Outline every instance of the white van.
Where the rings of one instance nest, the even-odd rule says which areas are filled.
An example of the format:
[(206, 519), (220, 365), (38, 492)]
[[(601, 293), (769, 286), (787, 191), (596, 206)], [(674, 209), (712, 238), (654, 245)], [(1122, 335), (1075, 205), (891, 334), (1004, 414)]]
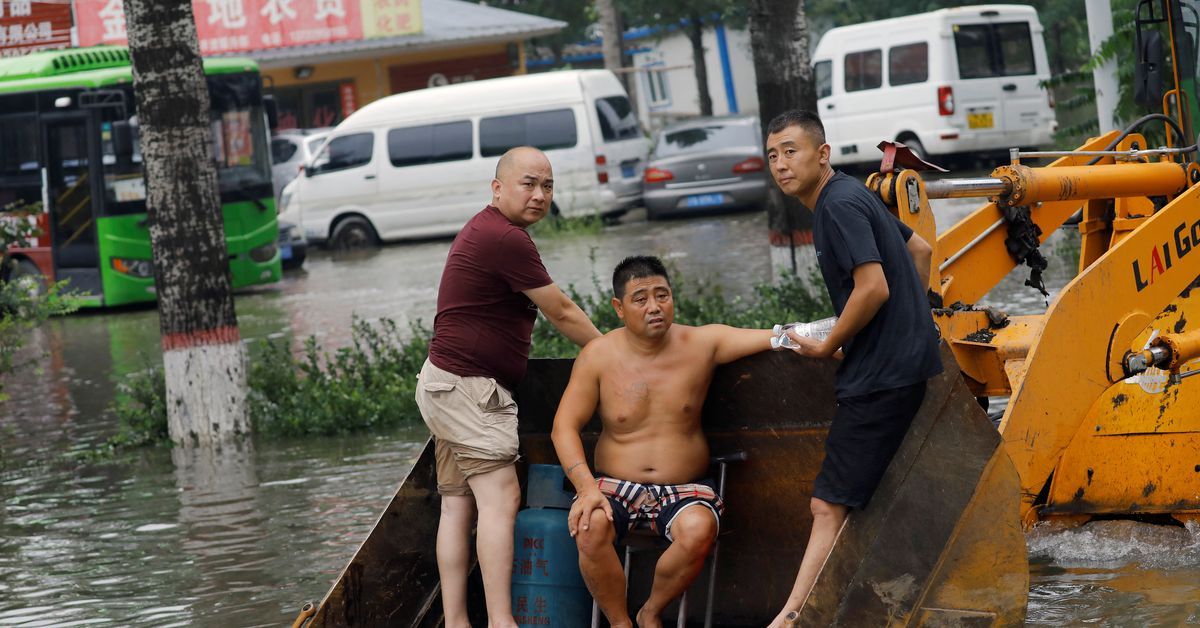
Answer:
[(338, 125), (309, 167), (290, 189), (287, 202), (298, 204), (308, 240), (346, 249), (387, 240), (453, 235), (489, 201), (496, 163), (501, 154), (514, 146), (531, 145), (546, 151), (553, 168), (555, 188), (552, 211), (565, 216), (616, 214), (640, 202), (642, 173), (648, 147), (624, 88), (609, 70), (582, 70), (509, 77), (425, 89), (393, 95), (368, 104)]
[(979, 5), (955, 8), (831, 29), (820, 39), (813, 56), (818, 109), (830, 141), (833, 165), (878, 162), (882, 156), (876, 145), (882, 140), (900, 140), (923, 156), (940, 156), (1002, 152), (1011, 147), (1036, 147), (1049, 145), (1057, 128), (1051, 93), (1041, 83), (1050, 77), (1042, 29), (1034, 7), (1018, 5)]

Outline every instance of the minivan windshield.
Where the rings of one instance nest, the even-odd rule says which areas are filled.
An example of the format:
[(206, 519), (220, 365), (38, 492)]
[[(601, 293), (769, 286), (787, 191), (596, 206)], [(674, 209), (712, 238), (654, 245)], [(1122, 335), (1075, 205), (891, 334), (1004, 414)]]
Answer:
[(666, 131), (659, 138), (654, 149), (654, 156), (665, 157), (696, 150), (717, 150), (726, 148), (755, 146), (757, 142), (752, 125), (748, 124), (713, 124)]

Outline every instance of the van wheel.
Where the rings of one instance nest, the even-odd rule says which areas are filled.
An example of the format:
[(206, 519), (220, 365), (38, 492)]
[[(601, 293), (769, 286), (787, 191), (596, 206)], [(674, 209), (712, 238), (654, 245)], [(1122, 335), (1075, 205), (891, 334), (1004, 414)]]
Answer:
[(913, 154), (924, 161), (928, 161), (928, 154), (923, 145), (917, 137), (911, 135), (907, 135), (897, 139), (907, 146)]
[(377, 234), (368, 220), (359, 216), (351, 216), (339, 221), (330, 238), (330, 248), (337, 250), (360, 250), (377, 247), (379, 243)]

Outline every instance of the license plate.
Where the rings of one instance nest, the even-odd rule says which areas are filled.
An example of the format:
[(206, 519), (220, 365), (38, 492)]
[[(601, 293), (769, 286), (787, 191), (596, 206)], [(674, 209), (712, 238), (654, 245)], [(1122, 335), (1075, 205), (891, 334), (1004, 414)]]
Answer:
[(724, 204), (724, 195), (720, 194), (700, 194), (686, 197), (685, 204), (688, 207), (704, 207)]
[(634, 164), (626, 165), (622, 164), (621, 166), (622, 176), (625, 178), (632, 178), (636, 176), (636, 169)]
[(969, 128), (974, 129), (994, 128), (993, 112), (984, 112), (982, 113), (968, 113), (967, 118)]
[(281, 245), (280, 248), (281, 260), (288, 260), (292, 258), (292, 247), (289, 245)]

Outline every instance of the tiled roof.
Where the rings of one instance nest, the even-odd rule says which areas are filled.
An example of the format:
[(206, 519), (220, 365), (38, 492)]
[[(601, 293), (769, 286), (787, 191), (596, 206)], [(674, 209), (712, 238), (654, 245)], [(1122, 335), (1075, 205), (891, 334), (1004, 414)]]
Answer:
[(394, 37), (287, 47), (238, 54), (253, 58), (268, 67), (334, 57), (347, 59), (363, 57), (383, 53), (436, 49), (468, 44), (472, 45), (522, 40), (554, 34), (567, 26), (565, 22), (459, 0), (422, 0), (423, 31), (417, 34)]

